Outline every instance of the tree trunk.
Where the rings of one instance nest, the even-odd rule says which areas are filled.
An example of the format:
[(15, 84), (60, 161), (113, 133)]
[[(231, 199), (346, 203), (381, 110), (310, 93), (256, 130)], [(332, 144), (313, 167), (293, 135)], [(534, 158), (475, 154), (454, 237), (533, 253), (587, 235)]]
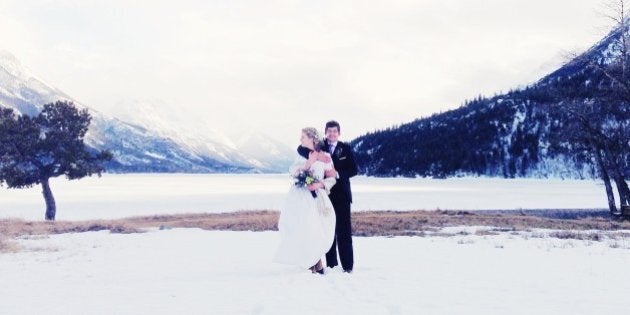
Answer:
[(612, 215), (618, 215), (615, 203), (615, 200), (611, 183), (606, 166), (603, 161), (601, 150), (594, 148), (594, 152), (597, 164), (602, 178), (604, 182), (608, 201), (609, 208)]
[(630, 205), (630, 191), (624, 177), (624, 172), (622, 162), (625, 157), (613, 156), (607, 150), (605, 155), (609, 157), (608, 158), (610, 174), (615, 182), (618, 192), (620, 200), (620, 208)]
[(43, 190), (42, 192), (46, 203), (46, 207), (45, 220), (53, 221), (55, 220), (56, 210), (56, 206), (54, 198), (52, 192), (50, 188), (49, 179), (47, 178), (41, 181), (42, 186)]
[(620, 160), (612, 160), (612, 169), (611, 174), (616, 184), (620, 198), (620, 207), (627, 206), (630, 204), (630, 190), (626, 182), (624, 177), (622, 168), (618, 162)]
[(614, 177), (615, 177), (615, 182), (619, 193), (620, 199), (620, 210), (621, 214), (626, 220), (630, 220), (630, 191), (627, 183), (623, 177), (616, 173)]
[(615, 173), (614, 178), (617, 187), (620, 198), (620, 205), (623, 206), (628, 206), (630, 203), (630, 193), (629, 188), (627, 184), (624, 179), (616, 174)]

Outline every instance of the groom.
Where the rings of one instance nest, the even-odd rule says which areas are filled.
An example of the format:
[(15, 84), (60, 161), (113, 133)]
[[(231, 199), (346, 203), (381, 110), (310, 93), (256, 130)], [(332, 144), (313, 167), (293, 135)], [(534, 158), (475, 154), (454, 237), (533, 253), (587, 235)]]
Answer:
[(326, 123), (325, 128), (326, 139), (324, 142), (325, 147), (332, 156), (334, 166), (337, 172), (337, 182), (331, 189), (329, 196), (336, 214), (336, 235), (331, 248), (326, 255), (327, 266), (332, 268), (338, 265), (337, 256), (337, 246), (339, 251), (339, 255), (344, 272), (351, 273), (353, 268), (353, 258), (351, 218), (350, 212), (351, 208), (352, 198), (350, 178), (358, 174), (358, 170), (352, 149), (349, 144), (339, 141), (340, 131), (340, 127), (339, 123), (333, 120)]
[[(334, 166), (337, 172), (336, 184), (332, 188), (329, 195), (336, 215), (336, 234), (331, 248), (326, 255), (327, 266), (332, 268), (338, 265), (337, 252), (337, 246), (339, 251), (339, 255), (344, 272), (352, 273), (353, 267), (353, 258), (351, 218), (350, 212), (352, 200), (350, 178), (358, 174), (358, 170), (352, 149), (348, 144), (338, 140), (340, 133), (340, 126), (338, 122), (334, 121), (328, 121), (325, 126), (325, 132), (326, 138), (324, 142), (324, 149), (331, 154)], [(301, 155), (308, 156), (308, 152), (302, 152), (305, 148), (299, 146), (298, 151)]]

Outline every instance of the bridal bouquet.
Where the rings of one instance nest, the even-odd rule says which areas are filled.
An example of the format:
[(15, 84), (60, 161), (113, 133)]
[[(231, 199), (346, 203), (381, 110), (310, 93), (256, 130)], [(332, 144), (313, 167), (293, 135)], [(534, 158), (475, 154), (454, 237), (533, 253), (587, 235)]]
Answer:
[[(307, 186), (318, 182), (318, 181), (313, 175), (311, 171), (304, 171), (304, 170), (297, 173), (294, 177), (294, 181), (296, 186), (306, 188)], [(317, 195), (315, 191), (311, 191), (312, 196), (316, 199)]]

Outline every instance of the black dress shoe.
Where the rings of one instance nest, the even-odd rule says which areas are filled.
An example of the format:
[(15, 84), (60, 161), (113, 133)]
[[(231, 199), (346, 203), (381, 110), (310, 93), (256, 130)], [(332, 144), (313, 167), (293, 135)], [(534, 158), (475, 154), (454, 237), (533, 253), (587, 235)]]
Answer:
[(352, 273), (352, 269), (344, 269), (343, 272), (346, 273), (350, 273), (348, 274)]
[(324, 268), (321, 269), (316, 271), (318, 273), (322, 275), (324, 275)]

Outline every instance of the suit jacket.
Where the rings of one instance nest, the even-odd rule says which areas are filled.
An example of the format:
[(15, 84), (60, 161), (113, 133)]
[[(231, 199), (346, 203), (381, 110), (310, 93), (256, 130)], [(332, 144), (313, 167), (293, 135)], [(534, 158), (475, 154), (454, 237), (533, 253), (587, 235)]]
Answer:
[[(336, 146), (334, 152), (329, 152), (332, 157), (334, 166), (338, 174), (337, 184), (331, 188), (331, 199), (336, 199), (343, 196), (347, 198), (347, 201), (352, 202), (352, 195), (350, 182), (350, 178), (356, 176), (358, 172), (358, 169), (351, 146), (344, 142), (338, 141)], [(329, 145), (327, 140), (324, 142), (325, 150), (329, 151)]]

